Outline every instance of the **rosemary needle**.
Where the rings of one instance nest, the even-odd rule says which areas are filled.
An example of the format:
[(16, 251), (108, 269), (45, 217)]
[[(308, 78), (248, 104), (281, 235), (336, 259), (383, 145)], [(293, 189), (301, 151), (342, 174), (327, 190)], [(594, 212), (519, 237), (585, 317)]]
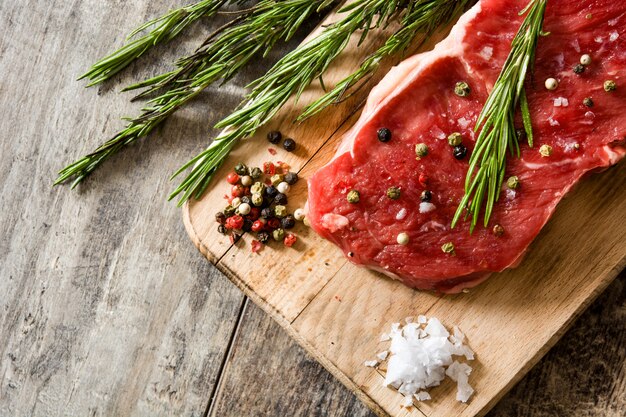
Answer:
[(484, 202), (484, 225), (487, 226), (495, 204), (498, 200), (505, 174), (507, 150), (519, 157), (520, 151), (514, 120), (518, 104), (521, 109), (523, 123), (529, 146), (533, 146), (533, 137), (529, 111), (524, 86), (528, 71), (533, 66), (538, 38), (547, 35), (542, 29), (547, 0), (531, 0), (519, 14), (527, 14), (513, 40), (510, 52), (478, 118), (475, 130), (480, 130), (469, 163), (465, 184), (465, 193), (456, 211), (451, 227), (454, 227), (464, 212), (471, 217), (470, 233), (479, 220), (479, 215)]

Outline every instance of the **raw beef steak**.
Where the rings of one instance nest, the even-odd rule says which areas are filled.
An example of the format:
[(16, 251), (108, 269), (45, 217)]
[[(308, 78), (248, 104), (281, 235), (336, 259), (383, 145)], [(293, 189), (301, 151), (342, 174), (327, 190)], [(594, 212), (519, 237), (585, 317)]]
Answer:
[[(626, 116), (626, 2), (611, 0), (548, 0), (544, 28), (550, 35), (539, 39), (534, 77), (527, 84), (536, 145), (532, 148), (522, 141), (521, 160), (509, 155), (506, 177), (517, 176), (521, 185), (515, 191), (504, 186), (487, 229), (479, 225), (471, 236), (468, 222), (460, 222), (454, 230), (450, 228), (451, 220), (462, 196), (469, 156), (474, 144), (474, 124), (510, 50), (510, 43), (523, 18), (517, 15), (529, 0), (482, 0), (462, 17), (449, 36), (432, 51), (411, 57), (393, 69), (372, 92), (358, 122), (345, 136), (334, 158), (309, 179), (308, 219), (316, 232), (338, 245), (352, 262), (384, 273), (412, 287), (453, 293), (478, 284), (492, 272), (515, 266), (553, 212), (559, 201), (585, 173), (605, 168), (618, 162), (625, 154)], [(458, 131), (468, 149), (467, 157), (456, 159), (446, 137)], [(455, 94), (455, 85), (462, 80), (472, 90), (465, 98)], [(584, 54), (589, 54), (592, 62), (582, 72), (573, 70)], [(419, 142), (428, 145), (428, 155), (417, 159), (415, 148)], [(380, 141), (376, 132), (387, 127), (392, 135), (389, 141)], [(559, 81), (558, 88), (548, 91), (543, 83), (553, 77)], [(615, 91), (605, 92), (603, 85), (607, 79), (616, 82)], [(399, 199), (388, 198), (389, 187), (400, 188)], [(551, 145), (551, 156), (542, 156), (539, 150), (542, 145)], [(354, 190), (359, 192), (359, 202), (349, 202), (347, 195)], [(454, 244), (454, 253), (443, 253), (442, 244)], [(431, 195), (430, 202), (421, 202), (420, 197), (427, 189)], [(495, 224), (502, 226), (503, 234), (499, 236), (492, 229)]]

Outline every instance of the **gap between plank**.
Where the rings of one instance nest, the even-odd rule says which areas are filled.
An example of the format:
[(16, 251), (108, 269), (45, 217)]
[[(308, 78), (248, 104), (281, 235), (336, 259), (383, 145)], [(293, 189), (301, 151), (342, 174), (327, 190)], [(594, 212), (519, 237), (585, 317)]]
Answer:
[(226, 351), (218, 369), (218, 376), (210, 394), (207, 406), (203, 415), (203, 417), (209, 417), (213, 410), (214, 404), (217, 404), (217, 399), (220, 395), (223, 378), (225, 372), (225, 368), (231, 355), (234, 344), (237, 338), (245, 310), (249, 299), (244, 295), (242, 303), (239, 309), (236, 322), (230, 338), (228, 342)]

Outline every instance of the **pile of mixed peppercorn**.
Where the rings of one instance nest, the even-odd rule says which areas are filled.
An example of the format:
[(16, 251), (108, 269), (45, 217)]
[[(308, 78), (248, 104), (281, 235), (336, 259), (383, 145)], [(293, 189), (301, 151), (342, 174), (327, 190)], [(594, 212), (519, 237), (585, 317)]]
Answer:
[(230, 196), (225, 196), (229, 203), (222, 212), (216, 213), (216, 220), (219, 224), (218, 229), (220, 233), (229, 235), (231, 243), (236, 243), (244, 233), (256, 233), (256, 239), (252, 241), (252, 251), (257, 252), (272, 239), (290, 247), (297, 241), (296, 235), (287, 231), (294, 227), (297, 220), (304, 221), (304, 213), (302, 209), (296, 210), (293, 214), (289, 214), (287, 210), (288, 194), (290, 187), (298, 181), (297, 173), (289, 171), (289, 166), (283, 163), (264, 162), (263, 168), (255, 167), (248, 167), (240, 162), (227, 177), (227, 182), (232, 185)]

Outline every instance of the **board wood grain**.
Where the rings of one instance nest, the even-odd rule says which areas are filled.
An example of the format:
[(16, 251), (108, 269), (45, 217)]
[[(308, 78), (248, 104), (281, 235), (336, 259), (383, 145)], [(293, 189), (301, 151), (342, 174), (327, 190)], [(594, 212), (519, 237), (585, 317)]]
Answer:
[[(218, 173), (212, 189), (200, 199), (184, 206), (183, 217), (188, 233), (199, 250), (262, 308), (274, 317), (297, 341), (379, 415), (471, 416), (483, 414), (548, 351), (577, 315), (606, 287), (624, 266), (626, 253), (623, 237), (626, 229), (619, 213), (626, 213), (626, 168), (623, 164), (586, 180), (560, 204), (555, 215), (537, 238), (520, 267), (498, 274), (468, 294), (445, 296), (411, 290), (376, 273), (359, 268), (346, 261), (335, 247), (301, 225), (295, 230), (301, 239), (293, 249), (269, 245), (259, 255), (250, 253), (248, 236), (233, 246), (228, 239), (217, 232), (213, 214), (223, 208), (228, 186), (222, 178), (239, 160), (256, 167), (266, 160), (285, 161), (305, 179), (331, 158), (342, 134), (356, 119), (367, 89), (361, 89), (348, 100), (299, 125), (291, 124), (305, 104), (320, 93), (320, 85), (313, 85), (297, 103), (290, 102), (274, 120), (274, 124), (243, 143), (235, 150)], [(382, 374), (362, 364), (383, 349), (377, 338), (392, 323), (417, 314), (435, 315), (448, 325), (458, 324), (466, 334), (477, 355), (471, 381), (478, 391), (468, 405), (455, 402), (453, 385), (448, 382), (432, 391), (434, 400), (411, 410), (401, 408), (402, 396), (382, 386)], [(324, 80), (331, 85), (352, 70), (381, 40), (373, 37), (359, 47), (353, 42)], [(276, 157), (269, 153), (265, 133), (276, 128), (297, 139), (299, 147), (295, 154), (276, 149)], [(306, 181), (300, 181), (290, 193), (290, 206), (294, 208), (305, 203)], [(336, 15), (331, 15), (325, 23), (336, 20)]]

